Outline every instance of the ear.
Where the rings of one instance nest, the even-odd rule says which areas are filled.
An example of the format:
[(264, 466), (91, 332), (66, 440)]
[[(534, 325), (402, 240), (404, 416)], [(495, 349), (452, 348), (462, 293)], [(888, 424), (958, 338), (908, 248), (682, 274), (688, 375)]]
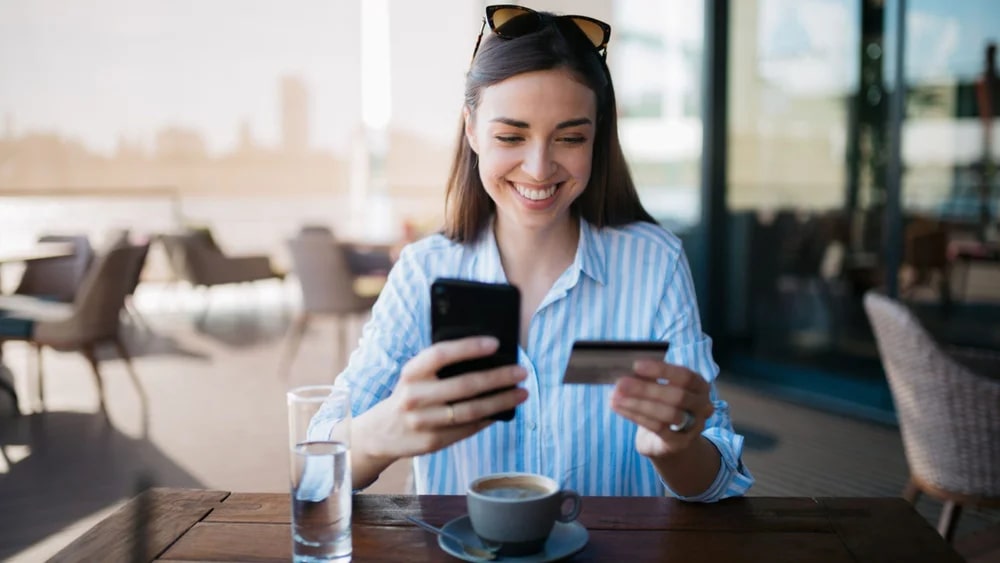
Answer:
[(479, 150), (475, 132), (474, 118), (468, 106), (463, 106), (463, 118), (465, 126), (465, 133), (466, 139), (473, 152), (478, 154)]

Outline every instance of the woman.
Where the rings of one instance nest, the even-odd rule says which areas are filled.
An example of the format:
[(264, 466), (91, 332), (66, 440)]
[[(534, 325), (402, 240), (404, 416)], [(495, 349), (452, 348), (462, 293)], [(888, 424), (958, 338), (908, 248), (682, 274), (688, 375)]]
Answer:
[[(712, 381), (719, 372), (711, 357), (711, 341), (701, 331), (688, 265), (678, 240), (658, 226), (640, 204), (619, 144), (613, 87), (604, 59), (610, 26), (589, 18), (541, 13), (517, 6), (490, 6), (486, 18), (493, 33), (481, 35), (468, 76), (462, 126), (447, 193), (445, 231), (407, 246), (393, 269), (348, 367), (336, 382), (353, 388), (352, 470), (355, 488), (367, 486), (393, 461), (413, 455), (417, 493), (460, 494), (475, 476), (498, 471), (526, 471), (549, 475), (584, 495), (653, 495), (669, 493), (688, 500), (709, 501), (744, 493), (754, 480), (741, 463), (742, 437), (733, 433), (725, 402), (717, 399)], [(447, 364), (492, 353), (498, 343), (490, 338), (471, 338), (430, 345), (429, 286), (439, 276), (516, 284), (522, 294), (520, 365), (440, 380), (435, 373)], [(671, 345), (665, 361), (636, 363), (633, 374), (613, 386), (559, 385), (574, 340), (667, 340)], [(494, 423), (484, 417), (517, 406), (517, 415), (512, 422)], [(478, 395), (511, 386), (515, 388), (485, 397)]]

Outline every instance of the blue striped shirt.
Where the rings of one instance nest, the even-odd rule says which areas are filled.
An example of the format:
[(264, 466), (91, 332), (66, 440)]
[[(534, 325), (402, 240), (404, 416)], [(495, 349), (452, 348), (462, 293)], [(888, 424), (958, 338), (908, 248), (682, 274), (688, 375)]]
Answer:
[[(646, 223), (599, 229), (581, 220), (578, 248), (573, 264), (556, 280), (531, 320), (526, 347), (519, 350), (519, 362), (527, 371), (528, 399), (518, 407), (514, 421), (495, 423), (478, 434), (439, 451), (414, 458), (413, 467), (417, 494), (463, 494), (469, 481), (492, 472), (530, 472), (546, 475), (584, 495), (644, 496), (671, 494), (648, 459), (635, 449), (636, 425), (610, 410), (611, 385), (561, 385), (561, 381), (574, 340), (665, 340), (671, 344), (664, 361), (688, 367), (712, 383), (719, 371), (711, 356), (711, 339), (702, 333), (689, 268), (679, 240), (659, 226)], [(458, 244), (438, 234), (406, 246), (392, 271), (345, 371), (337, 379), (337, 385), (351, 385), (353, 413), (356, 417), (390, 395), (406, 362), (431, 343), (429, 286), (439, 276), (499, 283), (507, 282), (491, 228), (476, 243)], [(754, 481), (741, 460), (743, 437), (733, 432), (727, 403), (718, 398), (714, 384), (710, 393), (716, 409), (702, 434), (721, 452), (721, 467), (709, 490), (685, 500), (710, 501), (744, 494)]]

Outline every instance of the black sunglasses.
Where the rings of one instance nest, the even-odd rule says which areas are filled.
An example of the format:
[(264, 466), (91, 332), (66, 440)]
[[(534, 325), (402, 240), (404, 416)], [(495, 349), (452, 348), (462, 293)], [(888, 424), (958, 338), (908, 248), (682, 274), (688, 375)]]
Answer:
[[(539, 30), (543, 24), (543, 16), (538, 12), (526, 7), (515, 5), (491, 5), (486, 7), (486, 15), (472, 55), (473, 61), (477, 53), (487, 22), (494, 34), (506, 39), (511, 39), (523, 36)], [(611, 31), (610, 25), (597, 19), (579, 15), (554, 16), (558, 20), (569, 20), (583, 33), (598, 52), (605, 58)]]

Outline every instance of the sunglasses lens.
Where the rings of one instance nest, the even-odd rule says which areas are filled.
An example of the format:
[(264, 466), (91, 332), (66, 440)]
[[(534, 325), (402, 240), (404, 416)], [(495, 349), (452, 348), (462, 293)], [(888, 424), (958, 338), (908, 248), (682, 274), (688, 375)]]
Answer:
[(579, 18), (572, 18), (572, 20), (577, 26), (587, 37), (594, 46), (599, 49), (605, 45), (606, 41), (606, 30), (596, 23), (587, 19)]
[(538, 14), (530, 10), (511, 7), (504, 7), (493, 12), (490, 22), (491, 27), (495, 33), (503, 37), (512, 38), (521, 36), (536, 30), (539, 22)]

